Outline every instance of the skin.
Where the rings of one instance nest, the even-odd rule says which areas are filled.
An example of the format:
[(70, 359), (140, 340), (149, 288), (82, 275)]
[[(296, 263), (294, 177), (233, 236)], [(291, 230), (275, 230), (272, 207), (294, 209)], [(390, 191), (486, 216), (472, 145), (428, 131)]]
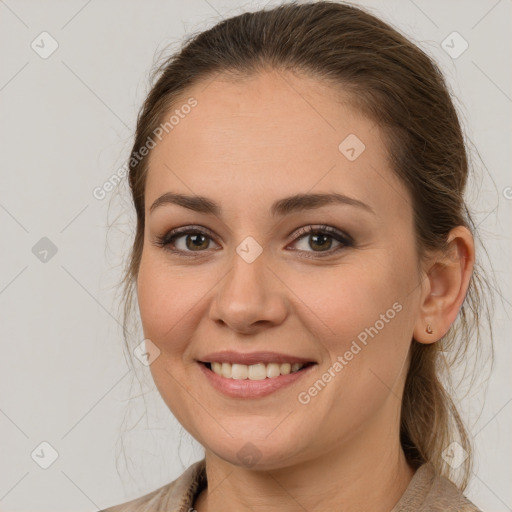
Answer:
[[(223, 76), (193, 86), (183, 98), (196, 97), (198, 104), (151, 152), (145, 193), (146, 215), (144, 246), (136, 285), (144, 333), (161, 351), (150, 367), (155, 383), (167, 405), (187, 431), (205, 447), (209, 493), (204, 491), (194, 503), (197, 511), (312, 511), (329, 510), (389, 512), (404, 493), (415, 471), (406, 461), (399, 442), (400, 408), (411, 340), (432, 344), (446, 333), (461, 306), (473, 267), (474, 252), (471, 234), (461, 226), (450, 233), (451, 255), (434, 254), (420, 264), (414, 242), (415, 237), (410, 196), (388, 163), (387, 149), (377, 125), (351, 108), (342, 93), (314, 78), (267, 70), (242, 81)], [(313, 370), (290, 386), (260, 399), (237, 399), (224, 396), (212, 387), (195, 361), (208, 353), (225, 349), (246, 352), (271, 350), (306, 358), (317, 363)], [(373, 325), (397, 302), (402, 308), (306, 406), (297, 400), (298, 393), (305, 391), (345, 353), (362, 330)], [(274, 201), (298, 193), (334, 192), (362, 200), (374, 213), (352, 206), (335, 204), (273, 218), (269, 208)], [(177, 247), (197, 257), (181, 257), (155, 244), (155, 238), (181, 226), (202, 226), (213, 233), (195, 253), (185, 234), (175, 241)], [(223, 212), (218, 216), (168, 204), (149, 211), (151, 204), (164, 193), (172, 192), (209, 197), (220, 204)], [(341, 244), (334, 239), (323, 246), (309, 235), (297, 238), (298, 227), (324, 224), (338, 229), (354, 238), (354, 244), (333, 252)], [(367, 147), (355, 161), (349, 161), (337, 148), (348, 134), (355, 134)], [(235, 249), (249, 235), (264, 249), (256, 260), (248, 264)], [(257, 448), (257, 464), (247, 468), (236, 455), (249, 442)], [(433, 334), (425, 333), (426, 324), (432, 324)]]

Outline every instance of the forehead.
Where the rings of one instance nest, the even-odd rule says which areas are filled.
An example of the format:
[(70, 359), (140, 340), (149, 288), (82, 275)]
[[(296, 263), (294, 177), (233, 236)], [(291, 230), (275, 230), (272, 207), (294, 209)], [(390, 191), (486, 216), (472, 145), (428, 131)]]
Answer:
[[(333, 190), (345, 194), (365, 198), (366, 202), (390, 208), (390, 196), (394, 203), (408, 201), (406, 191), (388, 164), (388, 153), (381, 132), (374, 122), (352, 108), (343, 92), (317, 79), (281, 71), (269, 71), (241, 79), (221, 75), (199, 83), (189, 89), (164, 117), (164, 121), (175, 114), (173, 127), (151, 151), (146, 189), (146, 207), (161, 194), (169, 190), (214, 197), (224, 200), (229, 197), (231, 204), (246, 207), (254, 201), (273, 200), (288, 194)], [(182, 108), (191, 98), (198, 102), (192, 109)]]

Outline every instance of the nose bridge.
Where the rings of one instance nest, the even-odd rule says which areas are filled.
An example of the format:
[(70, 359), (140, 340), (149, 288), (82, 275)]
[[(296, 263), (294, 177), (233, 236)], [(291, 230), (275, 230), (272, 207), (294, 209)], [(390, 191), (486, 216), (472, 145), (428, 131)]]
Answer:
[(233, 291), (237, 291), (240, 287), (253, 294), (262, 296), (266, 293), (264, 289), (266, 280), (265, 274), (268, 261), (268, 255), (266, 250), (264, 254), (263, 247), (251, 237), (247, 237), (236, 247), (230, 263), (231, 269), (228, 275), (228, 280)]
[(229, 262), (230, 268), (218, 288), (213, 303), (211, 315), (214, 320), (221, 321), (236, 330), (246, 331), (255, 323), (261, 324), (262, 322), (277, 323), (282, 321), (286, 313), (285, 298), (278, 289), (275, 282), (276, 279), (267, 267), (269, 254), (252, 237), (246, 237), (235, 249)]

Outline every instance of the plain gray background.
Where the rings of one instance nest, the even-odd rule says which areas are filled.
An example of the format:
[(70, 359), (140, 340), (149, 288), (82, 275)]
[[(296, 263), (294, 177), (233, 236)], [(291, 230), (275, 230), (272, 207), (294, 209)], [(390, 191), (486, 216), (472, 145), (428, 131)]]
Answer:
[[(0, 0), (0, 142), (2, 155), (0, 177), (0, 306), (1, 322), (0, 391), (0, 511), (92, 511), (140, 496), (176, 478), (188, 465), (202, 457), (202, 451), (178, 425), (155, 390), (147, 369), (142, 367), (140, 385), (124, 359), (116, 298), (116, 280), (133, 231), (129, 202), (114, 202), (107, 217), (111, 194), (99, 201), (91, 194), (124, 164), (131, 146), (137, 112), (147, 92), (148, 75), (157, 52), (170, 43), (178, 45), (184, 34), (204, 29), (228, 16), (279, 2), (219, 0), (161, 1), (88, 0), (58, 1)], [(476, 470), (466, 495), (486, 512), (512, 510), (511, 470), (512, 390), (510, 383), (510, 223), (512, 188), (510, 143), (511, 125), (511, 1), (402, 0), (376, 1), (359, 2), (406, 34), (437, 60), (453, 89), (468, 136), (479, 151), (479, 178), (467, 192), (504, 296), (498, 300), (493, 322), (496, 330), (496, 363), (487, 388), (478, 388), (462, 405), (475, 442)], [(40, 443), (48, 442), (59, 456), (46, 470), (40, 467), (41, 459), (51, 457), (52, 449)], [(127, 208), (110, 231), (106, 229), (123, 207)], [(450, 35), (451, 56), (443, 42)], [(125, 195), (126, 186), (116, 190)], [(44, 54), (59, 45), (50, 56)]]

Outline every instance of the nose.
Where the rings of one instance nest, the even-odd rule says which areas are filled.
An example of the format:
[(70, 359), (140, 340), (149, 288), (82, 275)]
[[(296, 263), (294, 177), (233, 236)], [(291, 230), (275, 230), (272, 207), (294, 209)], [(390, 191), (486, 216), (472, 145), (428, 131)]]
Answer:
[(235, 252), (232, 261), (232, 266), (218, 286), (210, 308), (210, 318), (215, 322), (229, 327), (236, 332), (248, 334), (281, 324), (287, 316), (288, 310), (288, 302), (286, 298), (286, 288), (282, 281), (276, 276), (276, 272), (268, 266), (264, 253), (251, 263), (246, 261)]

